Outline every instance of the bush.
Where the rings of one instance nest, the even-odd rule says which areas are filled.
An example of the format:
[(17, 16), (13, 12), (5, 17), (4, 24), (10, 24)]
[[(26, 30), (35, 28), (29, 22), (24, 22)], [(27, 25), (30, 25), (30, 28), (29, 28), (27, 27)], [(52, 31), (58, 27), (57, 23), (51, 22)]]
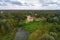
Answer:
[(39, 40), (55, 40), (54, 37), (47, 34), (43, 34), (40, 38)]
[(57, 36), (57, 33), (53, 32), (50, 32), (50, 36), (53, 36), (56, 40)]
[(33, 32), (28, 36), (27, 40), (38, 40), (39, 38), (42, 34), (41, 30), (37, 29), (37, 30)]

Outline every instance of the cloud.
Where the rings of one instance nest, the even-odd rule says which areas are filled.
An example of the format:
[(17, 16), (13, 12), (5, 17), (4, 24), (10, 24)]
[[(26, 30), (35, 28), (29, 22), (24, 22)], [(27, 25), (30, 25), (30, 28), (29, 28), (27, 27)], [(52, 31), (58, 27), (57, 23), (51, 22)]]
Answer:
[[(1, 0), (0, 3), (2, 5), (7, 4), (6, 5), (6, 6), (11, 5), (9, 6), (14, 5), (22, 5), (22, 3), (17, 1), (5, 0)], [(3, 4), (3, 3), (4, 3), (5, 4)]]
[(51, 5), (56, 4), (56, 5), (60, 5), (60, 1), (58, 0), (40, 0), (40, 3), (42, 3), (42, 5), (47, 6), (51, 4)]
[(53, 10), (53, 9), (56, 10), (56, 9), (59, 10), (60, 8), (60, 0), (0, 0), (0, 9), (18, 9), (16, 10), (23, 9), (32, 9), (43, 10), (41, 9), (46, 10), (44, 9), (50, 10), (48, 9)]

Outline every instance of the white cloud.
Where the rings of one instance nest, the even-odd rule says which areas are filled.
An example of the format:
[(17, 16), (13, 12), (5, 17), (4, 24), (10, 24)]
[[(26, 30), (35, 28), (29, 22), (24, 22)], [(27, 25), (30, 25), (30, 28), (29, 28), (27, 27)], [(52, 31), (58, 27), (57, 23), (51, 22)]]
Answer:
[[(0, 3), (0, 9), (19, 9), (17, 10), (22, 9), (40, 9), (38, 10), (45, 9), (43, 10), (47, 9), (50, 10), (48, 9), (53, 9), (51, 10), (56, 9), (60, 9), (60, 0), (1, 0)], [(6, 1), (7, 1), (7, 2), (6, 3)]]

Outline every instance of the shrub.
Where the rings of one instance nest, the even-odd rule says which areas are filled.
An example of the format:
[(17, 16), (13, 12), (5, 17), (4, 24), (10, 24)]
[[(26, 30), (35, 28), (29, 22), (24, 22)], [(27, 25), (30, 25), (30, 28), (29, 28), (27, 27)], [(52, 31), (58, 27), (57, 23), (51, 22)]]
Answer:
[(47, 34), (43, 34), (40, 38), (39, 40), (55, 40), (54, 37)]

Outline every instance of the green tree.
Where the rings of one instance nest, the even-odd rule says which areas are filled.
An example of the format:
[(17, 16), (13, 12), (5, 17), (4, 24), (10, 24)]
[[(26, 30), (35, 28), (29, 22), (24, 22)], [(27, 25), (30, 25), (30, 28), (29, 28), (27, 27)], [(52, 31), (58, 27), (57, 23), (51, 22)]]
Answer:
[(43, 34), (40, 38), (39, 40), (55, 40), (54, 37), (47, 34)]

